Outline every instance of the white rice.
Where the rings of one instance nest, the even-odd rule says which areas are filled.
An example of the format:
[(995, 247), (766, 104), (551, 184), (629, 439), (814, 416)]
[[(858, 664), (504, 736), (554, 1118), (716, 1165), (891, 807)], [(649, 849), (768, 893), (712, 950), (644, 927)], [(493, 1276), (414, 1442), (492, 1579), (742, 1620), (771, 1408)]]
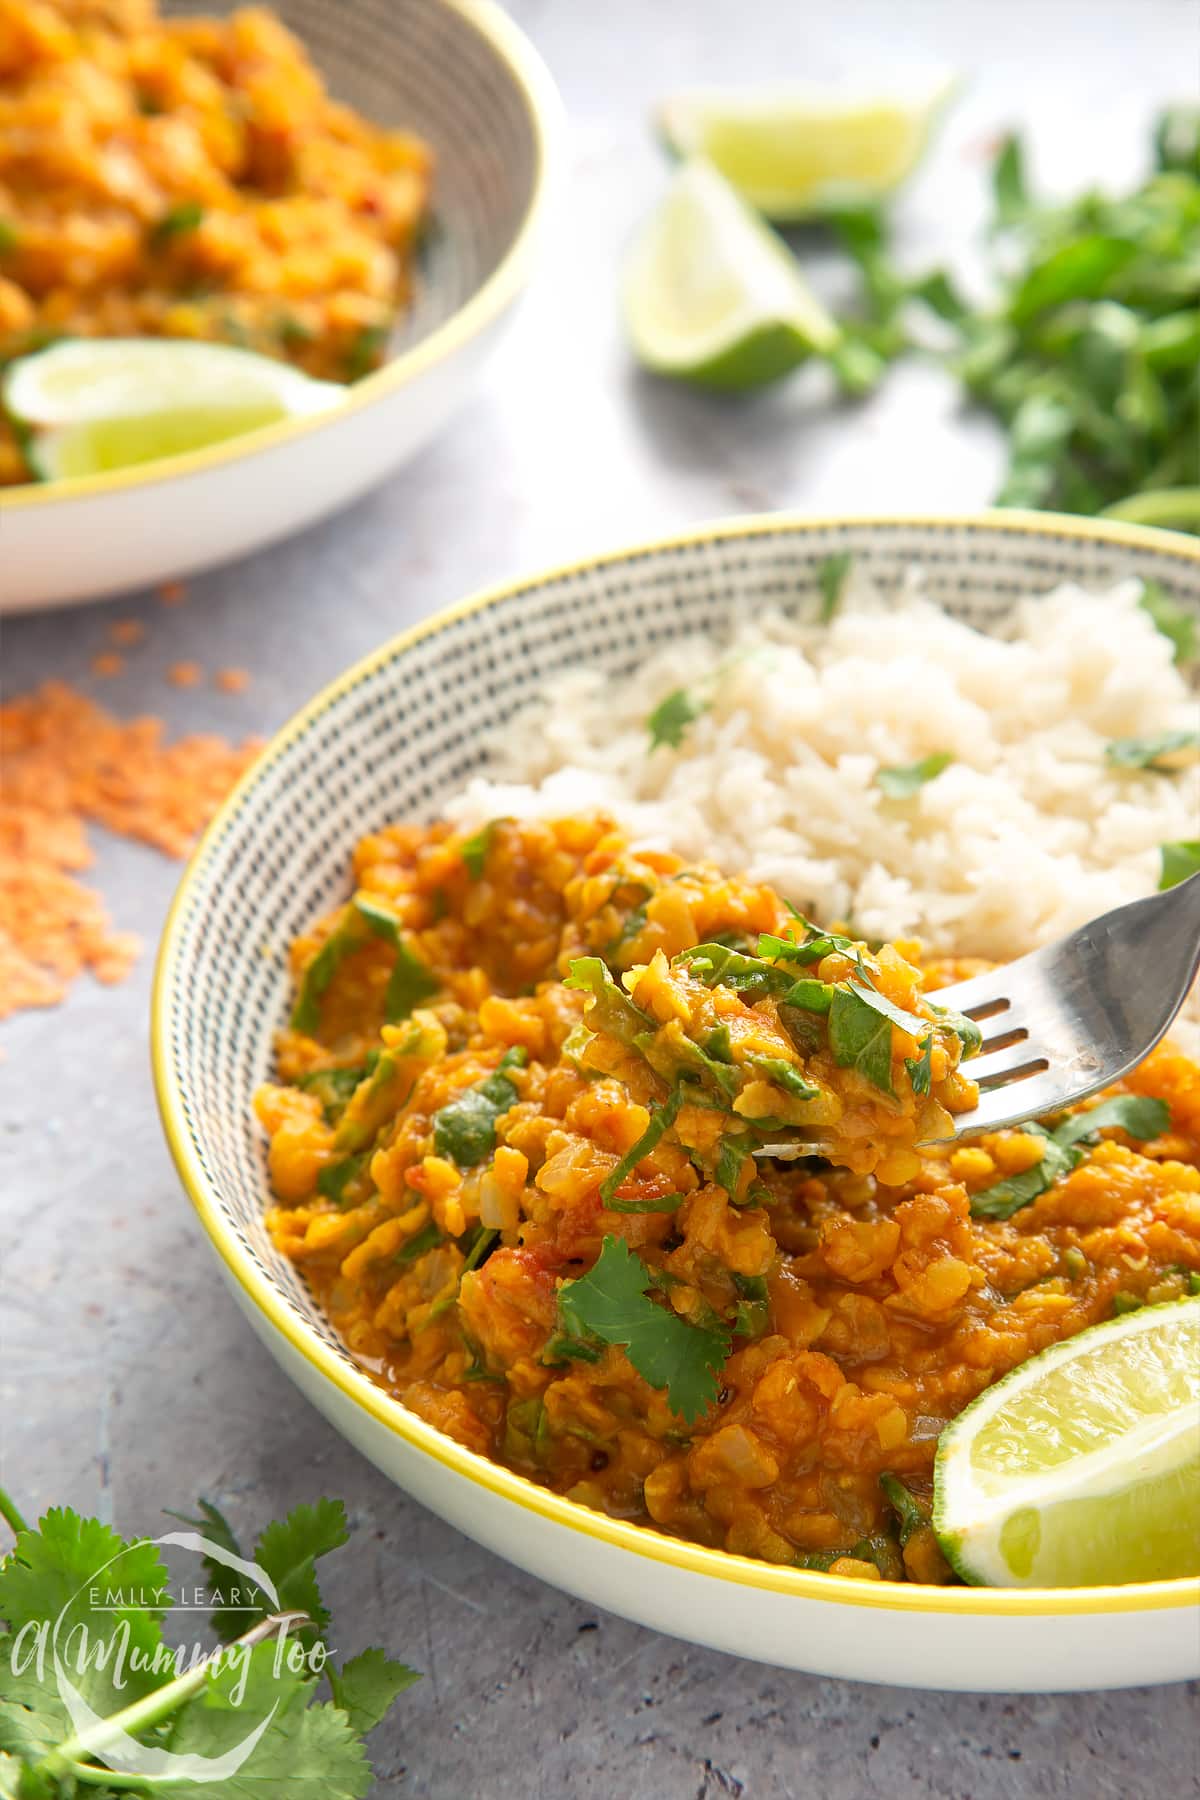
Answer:
[[(628, 829), (635, 843), (666, 848), (769, 883), (819, 921), (848, 921), (867, 938), (919, 938), (930, 950), (1009, 960), (1158, 885), (1161, 843), (1200, 835), (1200, 765), (1168, 773), (1113, 770), (1104, 759), (1109, 741), (1197, 727), (1200, 708), (1172, 660), (1172, 647), (1139, 605), (1140, 583), (1130, 581), (1098, 595), (1070, 585), (1016, 606), (1004, 637), (981, 634), (914, 593), (899, 605), (884, 605), (862, 577), (853, 577), (831, 626), (803, 625), (774, 612), (745, 623), (725, 645), (699, 635), (671, 645), (627, 677), (581, 669), (559, 677), (494, 740), (489, 771), (447, 808), (454, 821), (473, 828), (497, 816), (557, 816), (602, 809)], [(648, 749), (647, 716), (679, 687), (708, 703), (678, 748)], [(908, 765), (940, 750), (954, 761), (907, 800), (887, 799), (875, 782), (880, 767)]]

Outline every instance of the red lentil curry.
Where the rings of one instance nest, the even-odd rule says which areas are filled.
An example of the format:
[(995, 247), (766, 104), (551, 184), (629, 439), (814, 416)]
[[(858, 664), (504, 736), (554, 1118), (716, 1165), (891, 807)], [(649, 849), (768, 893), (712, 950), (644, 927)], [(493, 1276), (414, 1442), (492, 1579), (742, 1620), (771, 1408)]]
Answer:
[(345, 1341), (390, 1393), (457, 1441), (585, 1504), (701, 1543), (775, 1561), (882, 1579), (951, 1580), (927, 1519), (932, 1466), (940, 1429), (992, 1380), (1048, 1345), (1127, 1308), (1180, 1295), (1200, 1279), (1200, 1067), (1164, 1046), (1109, 1097), (1062, 1121), (989, 1134), (966, 1146), (937, 1143), (977, 1095), (968, 1073), (979, 1030), (930, 997), (981, 964), (921, 961), (918, 945), (870, 947), (806, 922), (770, 889), (629, 847), (603, 819), (567, 819), (554, 824), (501, 822), (467, 840), (443, 827), (392, 826), (356, 847), (356, 897), (292, 946), (299, 998), (278, 1046), (278, 1081), (258, 1094), (277, 1202), (268, 1219), (275, 1242), (302, 1270)]

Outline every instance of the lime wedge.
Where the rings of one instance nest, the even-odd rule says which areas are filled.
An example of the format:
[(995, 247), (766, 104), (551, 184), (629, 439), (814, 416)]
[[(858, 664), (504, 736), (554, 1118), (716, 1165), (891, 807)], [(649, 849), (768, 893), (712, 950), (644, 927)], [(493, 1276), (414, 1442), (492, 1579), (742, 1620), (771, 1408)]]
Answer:
[(785, 246), (743, 203), (729, 184), (704, 160), (694, 160), (679, 169), (664, 200), (634, 242), (624, 270), (623, 301), (628, 332), (639, 361), (654, 372), (703, 385), (736, 391), (756, 387), (789, 372), (814, 350), (827, 351), (839, 338), (838, 328), (804, 282)]
[(1144, 1308), (1098, 1325), (1037, 1355), (987, 1390), (958, 1417), (941, 1437), (935, 1472), (934, 1524), (944, 1552), (968, 1582), (1005, 1586), (1072, 1587), (1179, 1578), (1200, 1572), (1200, 1302), (1198, 1298)]
[(838, 97), (822, 90), (782, 89), (751, 94), (719, 89), (685, 91), (666, 101), (659, 110), (658, 126), (668, 146), (680, 156), (705, 156), (762, 215), (778, 221), (797, 221), (831, 209), (866, 205), (890, 193), (912, 172), (926, 145), (937, 118), (955, 83), (944, 77), (911, 95)]
[(0, 400), (20, 433), (31, 469), (42, 480), (106, 472), (201, 448), (279, 420), (322, 410), (342, 399), (345, 390), (334, 384), (315, 381), (283, 363), (229, 346), (167, 339), (67, 340), (10, 364), (0, 388)]

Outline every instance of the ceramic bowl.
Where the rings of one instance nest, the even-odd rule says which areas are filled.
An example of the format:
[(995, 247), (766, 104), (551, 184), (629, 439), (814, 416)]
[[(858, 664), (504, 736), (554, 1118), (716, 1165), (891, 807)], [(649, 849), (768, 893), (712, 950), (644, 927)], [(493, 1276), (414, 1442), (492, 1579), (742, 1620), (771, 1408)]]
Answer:
[(333, 1426), (408, 1492), (472, 1537), (544, 1580), (642, 1623), (735, 1654), (834, 1676), (949, 1689), (1053, 1691), (1169, 1681), (1200, 1672), (1199, 1580), (1086, 1590), (1026, 1591), (872, 1583), (775, 1566), (696, 1546), (586, 1509), (468, 1451), (392, 1400), (356, 1364), (310, 1297), (295, 1267), (273, 1249), (262, 1221), (268, 1198), (263, 1139), (252, 1117), (251, 1094), (271, 1070), (272, 1036), (289, 1006), (288, 941), (346, 894), (352, 844), (389, 820), (435, 818), (442, 800), (482, 766), (484, 736), (556, 673), (584, 661), (619, 676), (654, 648), (697, 629), (717, 630), (747, 607), (815, 605), (817, 565), (832, 552), (850, 550), (888, 593), (911, 563), (922, 565), (932, 594), (955, 615), (987, 630), (1018, 597), (1068, 580), (1098, 587), (1125, 576), (1155, 577), (1200, 615), (1200, 543), (1171, 534), (1042, 515), (995, 514), (955, 521), (815, 521), (776, 517), (719, 524), (477, 595), (397, 638), (326, 689), (276, 736), (212, 824), (185, 876), (164, 933), (153, 1005), (154, 1063), (160, 1106), (175, 1162), (242, 1308), (273, 1355)]
[[(275, 0), (274, 9), (303, 40), (334, 95), (374, 120), (412, 129), (433, 146), (437, 158), (433, 204), (438, 227), (424, 256), (414, 304), (398, 328), (391, 358), (380, 370), (347, 389), (345, 400), (329, 412), (280, 423), (203, 450), (117, 473), (0, 489), (0, 613), (91, 599), (219, 564), (315, 522), (359, 495), (412, 455), (463, 401), (530, 274), (548, 197), (560, 126), (560, 104), (550, 75), (521, 33), (489, 0)], [(180, 6), (167, 3), (163, 11), (228, 12), (235, 0)]]

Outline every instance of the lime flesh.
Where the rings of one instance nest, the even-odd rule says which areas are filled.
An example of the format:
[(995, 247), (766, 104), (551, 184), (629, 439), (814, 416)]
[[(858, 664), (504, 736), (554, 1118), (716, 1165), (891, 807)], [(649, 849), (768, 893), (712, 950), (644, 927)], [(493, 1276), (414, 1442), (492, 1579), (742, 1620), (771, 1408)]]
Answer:
[(170, 413), (90, 421), (78, 425), (53, 428), (34, 435), (26, 454), (42, 479), (61, 479), (112, 471), (203, 448), (280, 420), (287, 415), (281, 407), (262, 402), (209, 408), (186, 408)]
[(3, 379), (2, 404), (18, 430), (31, 470), (44, 481), (104, 473), (201, 449), (290, 417), (322, 410), (342, 399), (343, 388), (312, 380), (286, 364), (229, 346), (164, 339), (67, 340), (11, 364)]
[(1172, 1579), (1200, 1573), (1200, 1298), (1150, 1307), (1101, 1324), (1036, 1356), (979, 1396), (942, 1435), (935, 1473), (934, 1523), (944, 1550), (960, 1574), (970, 1582), (1012, 1586), (1071, 1587)]
[(659, 127), (669, 147), (682, 156), (702, 155), (718, 169), (749, 204), (766, 217), (782, 222), (801, 220), (838, 207), (860, 206), (884, 197), (908, 177), (924, 152), (934, 123), (953, 84), (944, 79), (911, 96), (851, 97), (843, 99), (799, 89), (749, 93), (719, 89), (684, 92), (666, 101), (659, 111)]
[(702, 160), (683, 165), (667, 195), (635, 243), (626, 264), (623, 292), (626, 325), (638, 359), (653, 371), (701, 385), (736, 390), (755, 388), (790, 371), (815, 350), (826, 351), (838, 340), (838, 328), (806, 286), (783, 243), (747, 209), (727, 182)]

